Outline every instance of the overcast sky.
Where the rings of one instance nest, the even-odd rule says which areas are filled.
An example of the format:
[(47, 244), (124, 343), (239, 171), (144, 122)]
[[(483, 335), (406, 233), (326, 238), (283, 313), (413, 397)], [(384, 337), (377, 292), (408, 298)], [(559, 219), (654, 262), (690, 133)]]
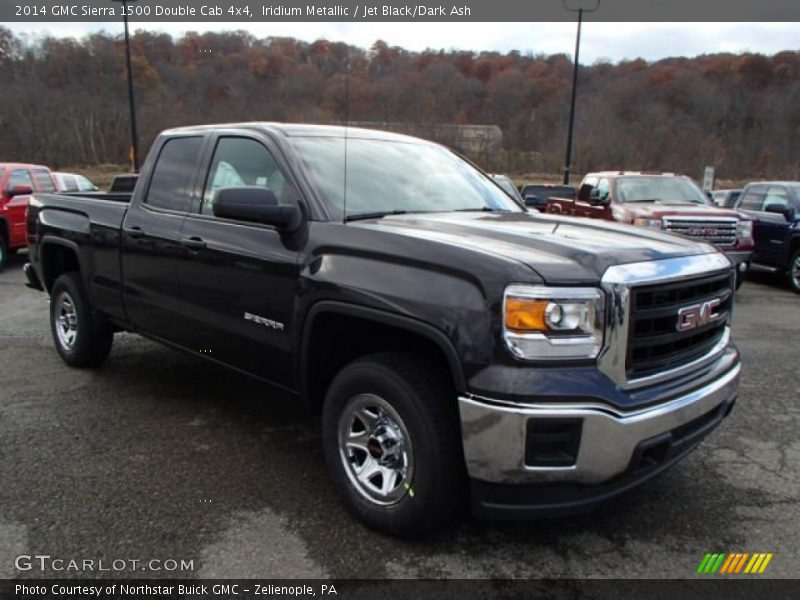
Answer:
[[(489, 50), (572, 54), (574, 47), (575, 23), (569, 23), (353, 23), (199, 23), (143, 23), (141, 28), (179, 35), (186, 31), (213, 31), (247, 29), (256, 37), (289, 36), (308, 41), (324, 38), (334, 41), (344, 41), (357, 46), (368, 47), (377, 39), (412, 50), (435, 49)], [(784, 50), (800, 50), (800, 25), (796, 23), (599, 23), (586, 22), (584, 26), (581, 50), (581, 62), (587, 64), (603, 58), (616, 61), (641, 57), (647, 60), (656, 60), (670, 56), (694, 56), (707, 53), (748, 51), (771, 54)], [(19, 34), (36, 35), (46, 33), (53, 35), (81, 37), (87, 33), (101, 29), (115, 33), (121, 31), (121, 23), (6, 23), (7, 27)]]

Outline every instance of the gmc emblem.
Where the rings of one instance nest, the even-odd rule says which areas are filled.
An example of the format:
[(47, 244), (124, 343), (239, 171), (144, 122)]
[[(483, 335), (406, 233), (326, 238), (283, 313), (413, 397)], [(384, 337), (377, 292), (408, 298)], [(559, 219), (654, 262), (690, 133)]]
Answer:
[(718, 298), (701, 303), (679, 309), (676, 329), (680, 332), (686, 332), (719, 319), (721, 315), (714, 310), (723, 302)]

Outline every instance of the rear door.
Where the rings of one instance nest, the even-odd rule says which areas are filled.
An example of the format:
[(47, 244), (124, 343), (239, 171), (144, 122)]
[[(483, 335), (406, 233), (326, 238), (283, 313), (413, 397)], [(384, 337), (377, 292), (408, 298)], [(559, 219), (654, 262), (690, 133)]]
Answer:
[(149, 181), (141, 182), (146, 185), (142, 194), (136, 197), (125, 217), (121, 233), (123, 297), (128, 319), (138, 329), (168, 341), (183, 345), (186, 341), (186, 329), (179, 310), (180, 287), (178, 266), (185, 249), (181, 241), (181, 227), (192, 202), (202, 150), (205, 139), (199, 135), (169, 137), (160, 147)]
[(251, 133), (228, 132), (214, 134), (208, 172), (201, 197), (183, 225), (183, 236), (192, 246), (181, 262), (182, 310), (188, 320), (192, 336), (191, 347), (197, 352), (285, 386), (291, 385), (293, 375), (291, 357), (292, 312), (298, 275), (298, 254), (302, 247), (302, 235), (285, 235), (271, 226), (214, 217), (213, 200), (219, 190), (227, 187), (258, 186), (271, 188), (281, 204), (297, 204), (300, 200), (294, 179), (277, 147), (266, 137)]

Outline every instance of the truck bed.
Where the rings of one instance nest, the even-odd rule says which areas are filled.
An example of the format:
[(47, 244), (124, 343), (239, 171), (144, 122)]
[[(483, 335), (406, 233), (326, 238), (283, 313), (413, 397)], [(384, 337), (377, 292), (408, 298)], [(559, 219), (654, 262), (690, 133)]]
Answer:
[[(123, 319), (121, 288), (121, 269), (120, 252), (122, 223), (129, 205), (127, 201), (99, 197), (95, 195), (55, 194), (36, 194), (30, 197), (28, 218), (29, 228), (29, 250), (32, 262), (38, 262), (42, 248), (50, 242), (70, 247), (74, 250), (82, 267), (81, 271), (86, 277), (85, 286), (97, 307), (115, 307), (110, 316)], [(43, 279), (42, 283), (47, 289), (52, 282), (47, 278), (48, 266), (43, 264)]]

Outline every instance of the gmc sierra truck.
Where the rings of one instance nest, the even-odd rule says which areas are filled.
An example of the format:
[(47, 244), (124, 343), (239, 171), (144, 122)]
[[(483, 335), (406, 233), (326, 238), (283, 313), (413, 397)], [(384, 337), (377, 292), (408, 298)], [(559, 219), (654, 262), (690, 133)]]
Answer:
[[(583, 180), (576, 197), (548, 199), (546, 209), (547, 213), (611, 220), (643, 227), (659, 229), (715, 245), (733, 261), (741, 275), (746, 272), (753, 249), (753, 223), (750, 217), (735, 210), (713, 206), (700, 188), (688, 177), (671, 173), (648, 173), (628, 171), (588, 173)], [(737, 287), (743, 281), (742, 277), (737, 277)]]
[(108, 357), (115, 332), (130, 331), (278, 385), (321, 416), (323, 449), (328, 470), (346, 505), (370, 527), (398, 536), (416, 536), (449, 521), (465, 507), (482, 516), (521, 518), (585, 510), (647, 480), (682, 458), (729, 414), (737, 396), (740, 357), (730, 337), (733, 273), (731, 261), (712, 246), (647, 229), (528, 213), (486, 175), (442, 146), (398, 134), (341, 127), (253, 123), (168, 130), (157, 137), (129, 203), (93, 196), (33, 195), (29, 211), (30, 262), (25, 268), (29, 285), (50, 294), (50, 325), (56, 349), (70, 367), (96, 367)]

